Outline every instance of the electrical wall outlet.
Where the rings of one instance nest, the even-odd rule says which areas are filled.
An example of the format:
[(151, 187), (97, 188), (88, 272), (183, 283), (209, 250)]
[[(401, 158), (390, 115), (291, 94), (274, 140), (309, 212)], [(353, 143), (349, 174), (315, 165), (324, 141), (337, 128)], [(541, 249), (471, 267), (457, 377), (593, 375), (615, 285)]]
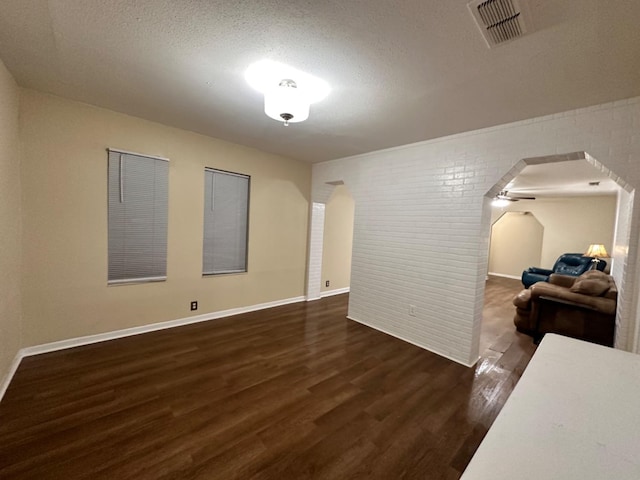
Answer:
[(416, 316), (416, 306), (414, 305), (409, 304), (409, 315), (412, 316)]
[(328, 280), (326, 280), (325, 285), (325, 287), (329, 287), (330, 285), (330, 281)]
[(196, 301), (192, 301), (190, 305), (191, 312), (192, 311), (194, 311), (198, 309), (198, 302)]

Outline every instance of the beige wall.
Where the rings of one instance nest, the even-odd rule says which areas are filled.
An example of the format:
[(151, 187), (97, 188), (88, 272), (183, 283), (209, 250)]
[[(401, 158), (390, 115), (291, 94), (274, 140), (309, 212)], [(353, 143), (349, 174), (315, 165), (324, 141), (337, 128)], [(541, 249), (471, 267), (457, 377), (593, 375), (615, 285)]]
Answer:
[[(544, 227), (544, 234), (540, 258), (540, 265), (534, 265), (545, 268), (551, 268), (560, 254), (572, 252), (585, 252), (591, 243), (603, 243), (607, 250), (610, 255), (612, 250), (616, 213), (616, 195), (596, 196), (539, 198), (534, 201), (523, 201), (515, 202), (504, 208), (492, 208), (492, 225), (504, 211), (530, 211)], [(521, 272), (517, 273), (502, 271), (497, 271), (493, 273), (508, 274), (519, 276)]]
[(20, 287), (21, 265), (21, 197), (19, 141), (18, 132), (19, 106), (19, 88), (0, 60), (0, 230), (0, 385), (3, 384), (12, 361), (21, 346), (21, 300)]
[[(321, 292), (349, 287), (350, 281), (354, 218), (354, 201), (347, 187), (343, 185), (337, 185), (325, 207), (325, 218), (323, 244), (322, 279)], [(326, 281), (330, 281), (330, 286), (326, 288)]]
[[(304, 291), (310, 182), (310, 165), (208, 137), (28, 90), (22, 90), (21, 119), (23, 154), (23, 191), (24, 252), (23, 289), (24, 343), (28, 346), (250, 305), (302, 296)], [(167, 282), (107, 287), (107, 147), (170, 158)], [(251, 192), (248, 273), (202, 278), (203, 188), (205, 166), (251, 175)], [(191, 313), (188, 303), (193, 300), (199, 301), (199, 310)]]
[(533, 265), (541, 265), (541, 253), (543, 245), (544, 228), (532, 213), (524, 212), (506, 212), (492, 225), (489, 258), (489, 272), (519, 277), (523, 270)]

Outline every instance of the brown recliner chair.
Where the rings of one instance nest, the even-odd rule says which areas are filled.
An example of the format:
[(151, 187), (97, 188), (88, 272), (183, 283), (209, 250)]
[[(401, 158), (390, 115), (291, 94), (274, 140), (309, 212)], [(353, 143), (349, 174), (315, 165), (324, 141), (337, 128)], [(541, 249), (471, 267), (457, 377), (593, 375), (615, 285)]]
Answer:
[(556, 274), (551, 275), (548, 282), (536, 282), (530, 289), (521, 291), (513, 300), (516, 310), (514, 323), (518, 331), (532, 336), (538, 342), (545, 333), (555, 333), (612, 347), (614, 343), (617, 288), (612, 277), (602, 272), (591, 270), (578, 277), (573, 277)]

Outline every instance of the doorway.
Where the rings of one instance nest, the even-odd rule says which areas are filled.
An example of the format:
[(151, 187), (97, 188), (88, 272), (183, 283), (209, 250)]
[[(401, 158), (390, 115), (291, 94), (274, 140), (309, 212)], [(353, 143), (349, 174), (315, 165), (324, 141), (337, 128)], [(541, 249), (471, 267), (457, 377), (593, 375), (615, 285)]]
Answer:
[[(517, 256), (506, 263), (496, 262), (497, 250), (505, 245), (510, 248), (509, 242), (495, 243), (494, 230), (496, 222), (490, 230), (491, 242), (489, 246), (488, 279), (497, 278), (493, 274), (504, 277), (503, 282), (512, 282), (511, 291), (516, 293), (523, 288), (519, 280), (522, 271), (530, 265), (550, 269), (557, 258), (564, 253), (585, 253), (589, 245), (595, 243), (605, 244), (611, 258), (605, 259), (619, 289), (625, 280), (626, 249), (618, 247), (629, 243), (629, 222), (633, 195), (613, 180), (616, 176), (585, 152), (571, 154), (526, 159), (504, 176), (511, 181), (496, 184), (487, 196), (492, 197), (504, 189), (515, 197), (524, 195), (530, 199), (510, 203), (506, 206), (491, 207), (491, 215), (485, 217), (494, 220), (503, 218), (506, 213), (529, 212), (541, 224), (543, 231), (540, 261), (525, 266), (518, 263)], [(493, 319), (483, 318), (479, 344), (480, 348), (490, 345), (495, 339), (486, 337), (497, 331), (515, 330), (511, 317), (503, 319), (501, 329), (496, 329)], [(627, 348), (630, 309), (618, 303), (617, 347)], [(503, 300), (509, 303), (514, 296), (512, 292)]]
[(342, 184), (335, 187), (325, 206), (322, 258), (320, 296), (324, 297), (348, 292), (350, 284), (355, 206), (354, 200), (346, 185)]

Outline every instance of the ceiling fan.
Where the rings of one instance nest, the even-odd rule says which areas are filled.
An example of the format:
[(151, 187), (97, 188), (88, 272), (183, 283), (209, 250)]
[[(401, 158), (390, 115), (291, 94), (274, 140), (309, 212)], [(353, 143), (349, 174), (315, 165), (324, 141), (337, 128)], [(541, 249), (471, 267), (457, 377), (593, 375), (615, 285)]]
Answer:
[(508, 190), (503, 190), (496, 195), (495, 199), (497, 200), (501, 200), (505, 201), (514, 202), (521, 200), (535, 200), (536, 198), (537, 197), (530, 196), (510, 195)]

